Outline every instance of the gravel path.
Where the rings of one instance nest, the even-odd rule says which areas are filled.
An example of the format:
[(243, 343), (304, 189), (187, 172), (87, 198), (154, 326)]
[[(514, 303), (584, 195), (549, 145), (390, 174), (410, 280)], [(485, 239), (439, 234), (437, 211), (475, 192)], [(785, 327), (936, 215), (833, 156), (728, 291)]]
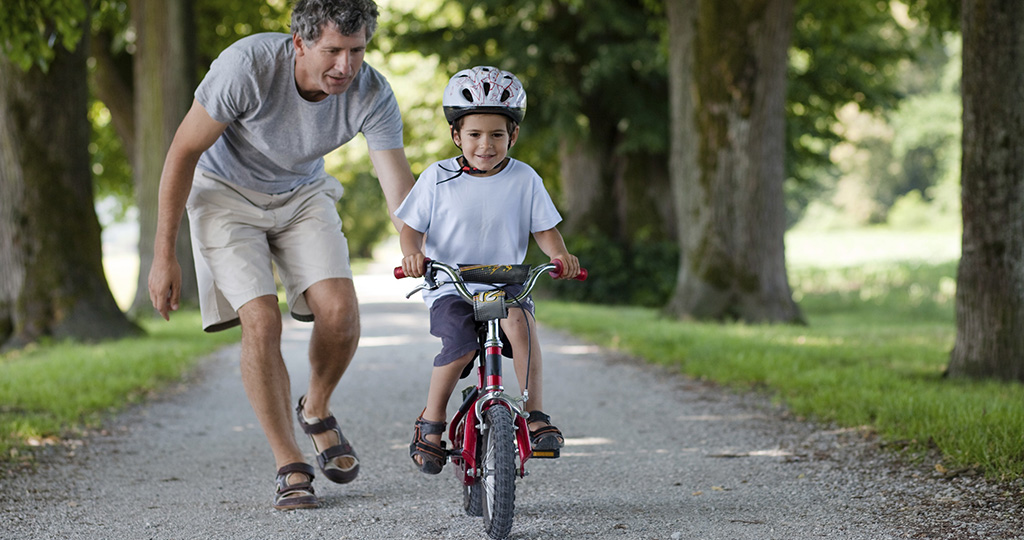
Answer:
[[(737, 395), (644, 365), (544, 328), (546, 407), (568, 439), (561, 459), (528, 462), (529, 476), (517, 484), (516, 516), (511, 539), (755, 539), (1024, 538), (1024, 483), (996, 487), (976, 477), (943, 478), (926, 466), (902, 465), (877, 449), (877, 444), (857, 430), (832, 430), (794, 420), (759, 396)], [(423, 406), (432, 357), (438, 344), (427, 332), (426, 313), (419, 298), (403, 299), (413, 281), (398, 282), (382, 274), (356, 277), (362, 306), (363, 335), (358, 354), (332, 400), (333, 409), (363, 462), (359, 480), (343, 487), (318, 478), (315, 485), (325, 504), (320, 509), (287, 513), (272, 510), (274, 463), (241, 387), (235, 346), (211, 356), (197, 373), (168, 393), (111, 419), (105, 430), (78, 444), (53, 447), (41, 454), (37, 469), (0, 479), (0, 538), (35, 539), (243, 539), (314, 538), (319, 539), (482, 538), (482, 523), (463, 514), (461, 487), (450, 470), (433, 477), (414, 470), (407, 451), (413, 421)], [(288, 323), (283, 341), (295, 397), (304, 391), (308, 368), (304, 355), (309, 326)]]

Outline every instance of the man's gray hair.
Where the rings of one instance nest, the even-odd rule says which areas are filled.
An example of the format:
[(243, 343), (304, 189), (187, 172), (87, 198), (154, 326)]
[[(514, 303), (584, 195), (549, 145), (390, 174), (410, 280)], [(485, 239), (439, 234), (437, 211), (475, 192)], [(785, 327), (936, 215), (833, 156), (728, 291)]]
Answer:
[(316, 43), (321, 37), (324, 25), (330, 23), (334, 24), (342, 35), (351, 35), (365, 28), (367, 42), (371, 39), (377, 27), (378, 8), (373, 0), (298, 0), (294, 6), (291, 22), (291, 32), (307, 42)]

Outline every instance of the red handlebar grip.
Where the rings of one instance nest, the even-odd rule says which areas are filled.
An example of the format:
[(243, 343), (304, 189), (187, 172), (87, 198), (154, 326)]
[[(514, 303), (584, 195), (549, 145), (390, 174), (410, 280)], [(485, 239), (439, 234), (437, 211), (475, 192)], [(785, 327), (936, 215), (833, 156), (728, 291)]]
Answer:
[[(394, 275), (396, 279), (402, 279), (408, 277), (404, 272), (401, 266), (394, 268)], [(424, 271), (426, 271), (426, 267), (431, 262), (431, 258), (424, 258)]]
[[(556, 259), (552, 262), (556, 267), (554, 270), (549, 272), (549, 275), (553, 278), (557, 278), (561, 276), (563, 271), (563, 265), (562, 260)], [(583, 281), (587, 279), (588, 273), (585, 268), (580, 268), (579, 274), (573, 278), (574, 280)]]

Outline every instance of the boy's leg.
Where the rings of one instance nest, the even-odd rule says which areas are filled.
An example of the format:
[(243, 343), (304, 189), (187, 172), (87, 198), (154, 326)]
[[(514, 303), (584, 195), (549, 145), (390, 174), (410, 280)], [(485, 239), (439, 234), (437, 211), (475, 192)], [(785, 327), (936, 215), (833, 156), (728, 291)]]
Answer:
[[(422, 415), (422, 419), (431, 422), (445, 422), (447, 417), (447, 404), (452, 393), (459, 380), (465, 365), (473, 359), (475, 353), (469, 353), (451, 363), (433, 368), (428, 391), (427, 404)], [(442, 433), (432, 433), (423, 435), (425, 440), (435, 445), (440, 445)], [(422, 458), (417, 455), (412, 458), (418, 465), (422, 465)]]
[(426, 406), (423, 416), (424, 420), (439, 422), (447, 421), (447, 405), (451, 395), (454, 390), (467, 363), (471, 361), (474, 356), (475, 352), (471, 352), (448, 364), (441, 366), (435, 366), (432, 371)]
[[(532, 315), (526, 316), (522, 310), (511, 309), (506, 319), (502, 320), (502, 329), (512, 348), (515, 372), (521, 389), (526, 388), (528, 383), (529, 398), (524, 407), (527, 412), (543, 410), (543, 364), (537, 329), (535, 322)], [(544, 423), (534, 422), (528, 426), (532, 430), (542, 427)], [(527, 368), (529, 368), (529, 377), (527, 382)]]

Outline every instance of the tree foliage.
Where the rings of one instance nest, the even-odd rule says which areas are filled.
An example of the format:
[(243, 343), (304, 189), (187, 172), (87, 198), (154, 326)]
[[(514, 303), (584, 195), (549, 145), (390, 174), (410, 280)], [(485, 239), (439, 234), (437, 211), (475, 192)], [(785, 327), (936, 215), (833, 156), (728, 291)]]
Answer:
[(533, 0), (511, 3), (498, 0), (440, 0), (420, 3), (416, 8), (396, 17), (392, 50), (415, 51), (440, 58), (440, 67), (449, 76), (470, 66), (491, 64), (515, 73), (523, 82), (529, 96), (527, 118), (523, 123), (528, 132), (516, 149), (546, 178), (558, 177), (558, 150), (562, 142), (597, 137), (614, 138), (613, 150), (620, 153), (665, 154), (667, 141), (667, 123), (663, 106), (667, 98), (664, 50), (660, 43), (665, 22), (649, 3), (602, 0), (585, 2), (574, 0)]
[(790, 68), (786, 110), (787, 114), (787, 202), (790, 225), (798, 220), (810, 201), (832, 186), (838, 173), (833, 164), (831, 152), (844, 138), (838, 113), (850, 103), (861, 110), (875, 115), (894, 108), (903, 96), (899, 84), (899, 66), (914, 55), (915, 46), (906, 29), (894, 16), (892, 4), (888, 2), (866, 2), (862, 0), (838, 0), (823, 3), (812, 0), (800, 0), (796, 3), (795, 24), (789, 62)]
[(69, 51), (75, 51), (85, 31), (83, 27), (89, 16), (89, 0), (7, 0), (0, 4), (0, 46), (8, 59), (26, 72), (34, 65), (46, 72), (55, 57), (56, 46), (60, 46)]

